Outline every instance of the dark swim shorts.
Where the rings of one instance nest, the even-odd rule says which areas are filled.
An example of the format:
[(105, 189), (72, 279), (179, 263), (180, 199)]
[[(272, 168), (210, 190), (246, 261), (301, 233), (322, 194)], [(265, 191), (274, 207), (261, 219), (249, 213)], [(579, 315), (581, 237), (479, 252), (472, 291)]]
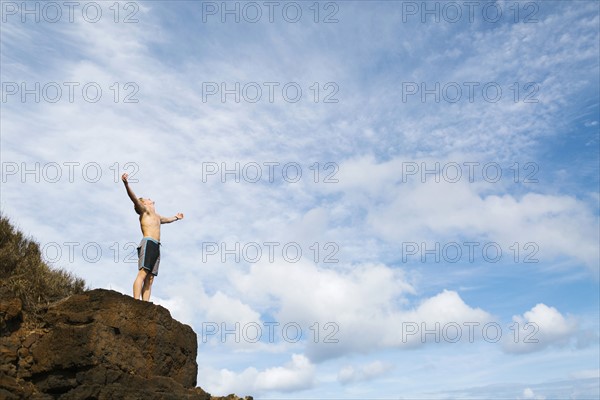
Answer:
[(144, 237), (141, 241), (140, 246), (137, 248), (139, 260), (138, 261), (138, 269), (144, 268), (153, 275), (157, 277), (159, 268), (160, 258), (160, 242), (148, 237)]

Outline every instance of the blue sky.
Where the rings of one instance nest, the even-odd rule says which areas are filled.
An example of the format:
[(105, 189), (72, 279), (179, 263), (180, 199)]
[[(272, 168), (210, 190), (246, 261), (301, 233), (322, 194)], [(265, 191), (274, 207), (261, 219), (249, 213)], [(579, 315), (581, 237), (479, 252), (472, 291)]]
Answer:
[(133, 250), (141, 237), (135, 213), (117, 176), (129, 171), (136, 194), (152, 198), (162, 216), (183, 212), (186, 219), (163, 227), (161, 270), (153, 288), (153, 299), (198, 333), (198, 384), (214, 395), (251, 394), (258, 398), (519, 398), (524, 399), (597, 398), (600, 391), (599, 336), (599, 7), (597, 2), (404, 2), (396, 1), (280, 2), (195, 2), (191, 1), (83, 2), (71, 11), (63, 2), (27, 2), (28, 14), (19, 2), (2, 1), (1, 209), (16, 225), (42, 243), (45, 259), (86, 279), (91, 288), (109, 288), (129, 294), (137, 270)]

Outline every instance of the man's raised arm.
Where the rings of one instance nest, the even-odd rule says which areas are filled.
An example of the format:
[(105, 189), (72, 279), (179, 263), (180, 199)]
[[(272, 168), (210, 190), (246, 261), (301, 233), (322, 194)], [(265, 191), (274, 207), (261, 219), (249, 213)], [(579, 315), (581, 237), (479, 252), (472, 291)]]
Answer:
[(161, 224), (170, 223), (178, 220), (183, 219), (184, 215), (181, 213), (179, 213), (175, 215), (177, 216), (171, 217), (165, 217), (161, 216), (160, 218), (160, 222)]
[(137, 213), (141, 215), (142, 213), (146, 211), (145, 207), (136, 196), (130, 187), (128, 183), (128, 175), (129, 174), (125, 173), (122, 176), (122, 180), (125, 186), (128, 195), (134, 204), (134, 208)]

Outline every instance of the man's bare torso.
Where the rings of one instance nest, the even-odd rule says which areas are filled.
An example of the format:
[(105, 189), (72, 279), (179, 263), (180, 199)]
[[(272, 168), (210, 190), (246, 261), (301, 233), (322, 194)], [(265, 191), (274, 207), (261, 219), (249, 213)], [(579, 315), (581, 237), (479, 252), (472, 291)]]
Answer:
[(160, 241), (160, 226), (161, 224), (160, 219), (160, 215), (153, 211), (145, 211), (147, 212), (142, 212), (139, 218), (140, 222), (141, 229), (144, 237), (149, 237), (156, 240), (156, 241)]

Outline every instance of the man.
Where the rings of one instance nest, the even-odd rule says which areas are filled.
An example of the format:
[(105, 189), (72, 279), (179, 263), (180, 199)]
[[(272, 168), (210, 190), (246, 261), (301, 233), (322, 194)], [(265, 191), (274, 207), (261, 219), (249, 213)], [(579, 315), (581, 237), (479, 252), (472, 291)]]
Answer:
[(170, 223), (184, 218), (183, 214), (179, 213), (173, 217), (163, 217), (156, 213), (154, 206), (154, 202), (150, 199), (136, 197), (128, 183), (128, 173), (123, 173), (122, 178), (128, 195), (134, 204), (134, 208), (139, 217), (143, 238), (140, 245), (137, 249), (139, 258), (138, 265), (138, 273), (133, 285), (133, 298), (138, 299), (141, 297), (143, 301), (149, 301), (151, 292), (151, 288), (154, 278), (158, 273), (160, 258), (160, 225), (166, 223)]

